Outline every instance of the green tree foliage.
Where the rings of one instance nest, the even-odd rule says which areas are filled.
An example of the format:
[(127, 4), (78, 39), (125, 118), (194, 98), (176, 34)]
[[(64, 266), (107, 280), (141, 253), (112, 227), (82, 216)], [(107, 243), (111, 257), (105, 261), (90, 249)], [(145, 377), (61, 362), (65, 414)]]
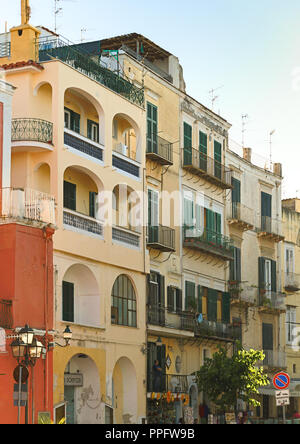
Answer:
[(228, 356), (226, 348), (220, 347), (218, 352), (214, 354), (213, 359), (206, 359), (204, 364), (197, 374), (197, 379), (199, 390), (205, 392), (209, 400), (222, 412), (235, 410), (237, 404), (237, 400), (240, 399), (253, 406), (258, 406), (261, 404), (254, 398), (258, 393), (259, 387), (266, 386), (270, 383), (267, 374), (265, 374), (263, 368), (257, 365), (259, 361), (263, 361), (265, 357), (262, 351), (251, 350), (247, 351), (239, 346), (232, 356)]

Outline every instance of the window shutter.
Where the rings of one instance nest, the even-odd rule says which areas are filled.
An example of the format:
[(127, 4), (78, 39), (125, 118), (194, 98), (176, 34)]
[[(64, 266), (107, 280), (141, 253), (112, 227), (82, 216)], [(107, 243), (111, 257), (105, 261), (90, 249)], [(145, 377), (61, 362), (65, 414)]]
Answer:
[(73, 111), (71, 111), (71, 129), (75, 132), (79, 134), (80, 132), (80, 115), (76, 113)]
[(216, 322), (217, 320), (217, 305), (218, 295), (218, 291), (212, 289), (208, 289), (208, 295), (207, 300), (208, 310), (207, 308), (208, 316), (208, 320)]
[(265, 288), (265, 258), (261, 257), (258, 259), (259, 275), (259, 281), (258, 283), (259, 289), (264, 290)]
[(222, 296), (222, 322), (228, 324), (230, 323), (230, 294), (228, 293), (223, 293)]
[(67, 282), (63, 281), (62, 290), (62, 301), (63, 305), (62, 314), (62, 320), (68, 322), (74, 322), (74, 284), (72, 283)]
[(207, 171), (207, 134), (204, 133), (200, 131), (199, 136), (199, 141), (200, 161), (200, 169), (204, 170), (202, 171)]
[(181, 312), (183, 308), (182, 305), (182, 290), (178, 288), (176, 290), (176, 312)]
[(76, 211), (76, 185), (66, 181), (64, 181), (64, 207), (71, 210)]
[(148, 102), (147, 105), (147, 151), (151, 153), (157, 153), (157, 148), (158, 142), (157, 144), (158, 122), (158, 110), (156, 106)]
[(221, 179), (222, 171), (221, 167), (222, 159), (222, 146), (220, 142), (214, 141), (214, 156), (215, 164), (214, 173), (217, 178)]
[(271, 324), (267, 324), (263, 323), (262, 326), (263, 331), (262, 334), (263, 346), (263, 350), (273, 350), (273, 325)]
[(202, 314), (203, 310), (202, 302), (203, 294), (203, 287), (199, 285), (198, 286), (197, 309), (200, 314)]
[(277, 292), (277, 275), (276, 266), (277, 268), (276, 262), (272, 260), (271, 263), (271, 291), (275, 293)]
[(167, 303), (168, 311), (173, 313), (175, 305), (174, 296), (174, 288), (170, 286), (167, 289)]
[(185, 283), (185, 310), (187, 310), (187, 311), (194, 308), (195, 306), (195, 283), (187, 281)]
[(89, 192), (89, 216), (93, 218), (96, 218), (96, 201), (97, 193), (95, 192)]
[(185, 121), (184, 124), (184, 164), (187, 165), (192, 165), (192, 127), (188, 124)]

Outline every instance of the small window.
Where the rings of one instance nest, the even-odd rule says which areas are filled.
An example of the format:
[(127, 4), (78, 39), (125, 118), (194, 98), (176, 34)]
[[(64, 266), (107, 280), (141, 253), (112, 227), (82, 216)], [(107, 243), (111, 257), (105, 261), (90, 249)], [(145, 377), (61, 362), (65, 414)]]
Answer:
[(66, 322), (74, 322), (74, 285), (73, 283), (65, 282), (64, 280), (62, 287), (62, 320)]
[(112, 299), (111, 316), (111, 320), (112, 324), (127, 326), (132, 327), (137, 327), (136, 297), (134, 289), (132, 284), (129, 278), (125, 275), (121, 275), (116, 280), (112, 290)]
[(99, 124), (93, 121), (89, 120), (88, 119), (87, 126), (88, 134), (88, 138), (97, 143), (99, 143)]
[(65, 181), (64, 182), (64, 208), (72, 210), (72, 211), (76, 211), (76, 185), (72, 183)]

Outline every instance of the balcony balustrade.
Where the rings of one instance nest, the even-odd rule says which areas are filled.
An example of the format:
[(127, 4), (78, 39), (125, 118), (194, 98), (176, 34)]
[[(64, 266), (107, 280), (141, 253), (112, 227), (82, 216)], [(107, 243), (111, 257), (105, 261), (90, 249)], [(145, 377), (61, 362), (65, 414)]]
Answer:
[[(13, 144), (12, 148), (15, 149), (19, 147), (23, 147), (24, 142), (28, 146), (27, 150), (34, 150), (43, 149), (38, 145), (41, 144), (53, 145), (53, 124), (45, 120), (34, 118), (13, 118), (12, 121), (12, 128), (11, 139)], [(34, 148), (30, 148), (30, 142), (34, 144)], [(47, 149), (53, 149), (51, 147)]]
[(161, 225), (156, 226), (148, 226), (148, 238), (147, 247), (155, 249), (165, 252), (170, 252), (175, 251), (175, 230)]
[(92, 234), (103, 237), (103, 225), (101, 221), (95, 219), (90, 217), (83, 214), (78, 213), (68, 209), (64, 209), (63, 214), (63, 222), (65, 226), (71, 228), (84, 232)]
[(130, 247), (139, 248), (140, 246), (140, 240), (141, 234), (125, 228), (121, 227), (116, 227), (116, 226), (112, 228), (112, 239), (125, 245)]
[(189, 312), (177, 311), (178, 312), (172, 311), (164, 307), (147, 307), (147, 316), (148, 324), (151, 325), (159, 326), (163, 328), (173, 329), (191, 332), (194, 332), (195, 328), (195, 315)]
[(103, 146), (75, 132), (65, 128), (64, 135), (64, 145), (71, 148), (91, 157), (98, 161), (103, 161)]
[(234, 255), (233, 242), (230, 238), (219, 233), (214, 232), (205, 228), (206, 229), (198, 229), (195, 227), (189, 227), (185, 226), (183, 230), (183, 245), (184, 247), (196, 249), (209, 254), (217, 256), (225, 260), (234, 260)]
[(286, 369), (287, 365), (286, 358), (286, 354), (284, 351), (278, 350), (263, 350), (265, 357), (261, 364), (265, 367), (269, 368), (270, 369)]
[(55, 225), (55, 198), (49, 195), (35, 190), (25, 189), (5, 188), (0, 190), (0, 223), (4, 223), (7, 219), (11, 219), (28, 224), (29, 223), (36, 222), (44, 224), (50, 224)]
[(282, 227), (281, 220), (272, 218), (267, 216), (263, 216), (259, 214), (257, 214), (256, 219), (256, 229), (259, 238), (264, 238), (268, 239), (273, 240), (276, 242), (280, 242), (285, 239), (282, 233)]
[(253, 229), (254, 227), (255, 219), (254, 214), (254, 210), (238, 202), (233, 202), (229, 207), (228, 205), (227, 214), (227, 218), (229, 225), (233, 225), (239, 227), (244, 231)]
[(192, 173), (196, 175), (200, 176), (204, 178), (208, 181), (218, 186), (223, 189), (231, 189), (232, 187), (231, 181), (232, 175), (232, 171), (221, 163), (210, 157), (193, 148), (182, 148), (182, 164), (184, 169), (188, 170)]
[(197, 322), (195, 330), (195, 336), (199, 337), (214, 338), (221, 340), (229, 341), (231, 342), (240, 339), (240, 328), (236, 327), (232, 324), (226, 324), (221, 322), (211, 321), (203, 318), (202, 322)]
[(274, 310), (285, 311), (286, 309), (286, 295), (283, 293), (266, 290), (258, 289), (258, 304), (261, 310), (267, 310), (265, 311)]
[(154, 392), (157, 393), (165, 393), (169, 392), (173, 394), (188, 394), (189, 385), (188, 380), (189, 377), (187, 375), (183, 375), (163, 374), (158, 377), (157, 375), (152, 372), (148, 375), (147, 382), (147, 389), (148, 393)]
[(228, 286), (228, 290), (230, 294), (231, 298), (231, 303), (232, 305), (243, 303), (249, 305), (255, 305), (257, 301), (257, 288), (254, 286), (252, 286), (247, 283), (235, 281), (229, 281)]
[(147, 158), (151, 159), (156, 161), (162, 165), (169, 165), (167, 166), (173, 165), (173, 144), (158, 136), (157, 135), (155, 142), (152, 140), (147, 140), (147, 149), (146, 154)]
[(113, 91), (119, 94), (133, 103), (142, 107), (144, 106), (144, 88), (140, 88), (109, 69), (103, 66), (82, 49), (81, 45), (72, 44), (71, 42), (56, 37), (48, 36), (37, 39), (36, 46), (37, 59), (40, 63), (56, 59), (60, 60), (85, 75)]
[(295, 273), (285, 273), (285, 279), (284, 286), (287, 291), (291, 292), (295, 292), (300, 290), (300, 275)]

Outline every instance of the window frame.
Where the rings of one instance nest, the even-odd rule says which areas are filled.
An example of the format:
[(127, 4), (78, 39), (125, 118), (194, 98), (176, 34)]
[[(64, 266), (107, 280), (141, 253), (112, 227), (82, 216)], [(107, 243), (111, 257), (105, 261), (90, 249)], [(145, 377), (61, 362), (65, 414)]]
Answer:
[[(120, 275), (115, 281), (112, 289), (111, 296), (111, 311), (115, 310), (117, 313), (116, 321), (112, 323), (112, 317), (111, 320), (112, 325), (124, 326), (133, 328), (137, 328), (137, 301), (134, 287), (130, 279), (127, 275)], [(127, 296), (121, 293), (125, 288), (125, 283), (127, 283)], [(114, 293), (115, 289), (119, 284), (118, 291), (120, 294)], [(131, 291), (132, 298), (128, 297), (129, 288)], [(130, 304), (133, 307), (129, 308)], [(132, 312), (131, 316), (128, 315)], [(120, 292), (120, 287), (122, 289)], [(131, 304), (128, 302), (131, 301)], [(131, 321), (128, 320), (131, 318)]]

